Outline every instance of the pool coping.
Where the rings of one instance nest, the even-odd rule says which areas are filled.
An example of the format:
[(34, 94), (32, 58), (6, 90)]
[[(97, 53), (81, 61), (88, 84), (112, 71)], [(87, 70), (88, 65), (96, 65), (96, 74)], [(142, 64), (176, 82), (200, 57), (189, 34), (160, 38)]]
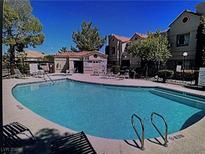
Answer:
[(93, 82), (83, 81), (73, 79), (67, 78), (67, 80), (69, 80), (77, 82), (91, 84), (102, 85), (109, 86), (122, 87), (126, 87), (130, 88), (128, 87), (137, 88), (154, 88), (163, 89), (171, 91), (180, 93), (181, 94), (187, 94), (192, 96), (199, 97), (203, 99), (205, 99), (205, 96), (189, 92), (186, 92), (182, 91), (169, 88), (162, 87), (158, 86), (145, 86), (129, 85), (125, 85), (121, 84), (115, 85), (117, 84), (102, 83)]
[[(200, 99), (204, 99), (205, 101), (205, 96), (200, 95), (188, 92), (185, 92), (172, 89), (158, 86), (144, 86), (130, 85), (132, 86), (126, 85), (120, 85), (120, 84), (118, 85), (106, 83), (98, 83), (92, 82), (82, 81), (66, 78), (62, 79), (56, 79), (52, 81), (57, 81), (68, 80), (80, 83), (92, 84), (97, 85), (108, 86), (119, 87), (136, 88), (154, 88), (164, 90), (175, 92), (180, 94), (184, 95), (184, 94), (188, 95), (192, 97), (199, 97)], [(38, 83), (47, 83), (47, 81), (40, 81), (38, 82), (34, 82), (22, 83), (18, 83), (14, 86), (13, 87), (11, 91), (12, 91), (12, 96), (13, 94), (13, 89), (18, 86), (24, 85), (28, 85)], [(199, 104), (204, 104), (205, 106), (205, 102), (201, 101), (203, 100), (198, 100), (199, 102)], [(190, 99), (195, 99), (193, 98), (192, 98)], [(52, 84), (51, 82), (50, 84)], [(185, 96), (181, 96), (183, 97)], [(182, 104), (184, 104), (183, 102)], [(198, 108), (197, 106), (196, 108)]]
[[(94, 147), (96, 147), (96, 149), (101, 149), (99, 150), (101, 152), (104, 150), (102, 148), (99, 148), (99, 144), (98, 144), (100, 141), (102, 145), (102, 142), (106, 142), (109, 143), (112, 142), (112, 144), (115, 144), (115, 141), (118, 146), (120, 141), (121, 142), (121, 140), (118, 140), (118, 139), (106, 139), (107, 138), (95, 137), (95, 136), (88, 135), (88, 137), (91, 140), (91, 143), (93, 143), (95, 146)], [(175, 133), (169, 134), (168, 136), (173, 136), (180, 133), (186, 132), (187, 130), (189, 130), (190, 128), (195, 127), (195, 125), (198, 125), (198, 123), (201, 123), (202, 122), (205, 121), (204, 119), (205, 119), (205, 118), (203, 118), (194, 124), (189, 127), (185, 129)], [(91, 83), (91, 84), (102, 84), (102, 85), (116, 86), (116, 85), (113, 85), (113, 84), (104, 84), (104, 83), (103, 84), (101, 83), (86, 82), (81, 80), (76, 80), (71, 78), (71, 77), (63, 78), (63, 79), (61, 78), (61, 79), (57, 79), (57, 80), (65, 80), (66, 79), (72, 80), (77, 82)], [(16, 83), (11, 87), (11, 90), (13, 89), (14, 87), (16, 87), (17, 85), (22, 85), (22, 84), (32, 84), (33, 83), (45, 82), (45, 81), (42, 81), (40, 80), (41, 81), (23, 82), (23, 83), (19, 83), (18, 82)], [(55, 128), (58, 124), (56, 125), (57, 124), (51, 121), (44, 118), (39, 115), (38, 115), (38, 118), (42, 118), (43, 120), (46, 120), (46, 122), (51, 123), (51, 125), (54, 125)], [(127, 149), (128, 151), (131, 150), (133, 152), (135, 151), (136, 152), (137, 151), (141, 152), (141, 150), (138, 149), (138, 150), (136, 150), (136, 148), (135, 149), (131, 148), (130, 150), (129, 148), (127, 149), (126, 147), (125, 149)], [(124, 87), (142, 87), (142, 86), (130, 86), (130, 85), (117, 85), (117, 86), (124, 86)], [(65, 128), (65, 127), (61, 126), (60, 127), (63, 127), (63, 129), (67, 130), (67, 131), (69, 131), (73, 133), (73, 132), (77, 132), (72, 130), (68, 128)], [(157, 88), (161, 88), (161, 87), (155, 86), (153, 87), (153, 86), (150, 86), (148, 87), (148, 86), (143, 86), (143, 87), (148, 88), (150, 87), (150, 88), (154, 88), (157, 87)], [(37, 114), (37, 113), (34, 113), (34, 112), (27, 108), (25, 106), (24, 108), (26, 108), (29, 112), (33, 112), (34, 114)], [(112, 151), (112, 154), (113, 152), (115, 153), (115, 152), (118, 153), (118, 152), (115, 151), (119, 151), (119, 147), (118, 150), (114, 149), (114, 151)], [(147, 142), (145, 146), (145, 149), (146, 149), (146, 147), (150, 144), (152, 144), (152, 143), (150, 143), (148, 144)], [(163, 89), (167, 89), (167, 90), (173, 90), (168, 88), (164, 88), (164, 87), (162, 87)], [(16, 99), (16, 101), (18, 104), (22, 105), (20, 102), (17, 101)], [(154, 149), (156, 148), (160, 148), (158, 146), (155, 145), (156, 147), (154, 147)], [(11, 92), (12, 97), (14, 96), (12, 95), (12, 91), (10, 91)], [(146, 154), (148, 151), (146, 150)], [(152, 152), (153, 149), (150, 152)], [(124, 144), (123, 147), (125, 146)], [(179, 91), (177, 90), (177, 92)], [(170, 143), (170, 145), (172, 144)], [(128, 147), (128, 145), (126, 145)], [(162, 147), (163, 149), (164, 147)], [(193, 93), (190, 93), (193, 94)], [(98, 142), (98, 143), (95, 142)], [(104, 144), (107, 145), (107, 144)], [(121, 144), (120, 145), (122, 146)], [(109, 154), (109, 151), (108, 151)]]

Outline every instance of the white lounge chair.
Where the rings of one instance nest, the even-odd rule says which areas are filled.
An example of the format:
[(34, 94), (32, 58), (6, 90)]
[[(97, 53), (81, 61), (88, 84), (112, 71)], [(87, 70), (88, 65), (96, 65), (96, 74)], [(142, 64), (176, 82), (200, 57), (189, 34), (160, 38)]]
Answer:
[(119, 73), (118, 72), (115, 76), (115, 79), (120, 80), (122, 80), (126, 78), (125, 75), (123, 75)]
[(45, 71), (43, 70), (39, 70), (38, 68), (38, 64), (29, 64), (30, 71), (30, 75), (34, 76), (32, 77), (43, 78), (45, 74)]
[(2, 77), (5, 78), (9, 78), (10, 76), (10, 70), (8, 69), (2, 69)]

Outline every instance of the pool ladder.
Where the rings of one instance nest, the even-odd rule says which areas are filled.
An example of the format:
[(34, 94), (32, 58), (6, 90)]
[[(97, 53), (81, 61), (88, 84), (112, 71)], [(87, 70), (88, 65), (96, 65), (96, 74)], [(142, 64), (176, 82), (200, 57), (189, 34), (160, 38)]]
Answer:
[[(168, 146), (168, 126), (166, 121), (163, 116), (155, 112), (154, 111), (151, 115), (151, 122), (155, 129), (159, 134), (163, 140), (165, 142), (162, 145), (166, 147)], [(142, 145), (138, 147), (142, 150), (144, 150), (144, 124), (141, 118), (135, 113), (134, 113), (131, 118), (131, 123), (135, 133), (139, 140), (141, 144)], [(162, 134), (156, 125), (153, 121), (154, 117), (153, 119), (154, 115), (159, 117), (163, 120), (165, 127), (165, 131), (164, 135)], [(134, 124), (134, 118), (136, 118), (140, 121), (141, 129), (142, 129), (141, 138), (140, 136), (135, 125)]]
[(44, 76), (45, 74), (52, 83), (54, 85), (55, 82), (53, 81), (49, 75), (45, 72), (44, 71)]
[[(142, 150), (144, 150), (144, 124), (142, 120), (138, 115), (134, 113), (131, 118), (132, 127), (133, 127), (135, 133), (139, 140), (141, 144), (141, 146), (139, 148)], [(137, 118), (140, 122), (142, 131), (141, 136), (142, 137), (140, 137), (138, 132), (134, 124), (134, 118)]]

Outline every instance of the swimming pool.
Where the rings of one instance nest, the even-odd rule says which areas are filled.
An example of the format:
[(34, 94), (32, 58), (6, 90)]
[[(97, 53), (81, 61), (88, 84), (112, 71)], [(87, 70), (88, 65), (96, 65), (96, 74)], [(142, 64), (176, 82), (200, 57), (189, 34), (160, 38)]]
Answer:
[[(61, 125), (76, 131), (84, 131), (88, 134), (99, 137), (115, 139), (134, 139), (136, 138), (132, 127), (130, 119), (133, 113), (135, 113), (143, 119), (145, 130), (145, 138), (149, 138), (158, 137), (159, 135), (154, 129), (152, 125), (151, 126), (150, 116), (152, 112), (156, 112), (162, 115), (166, 120), (168, 124), (168, 133), (174, 133), (187, 127), (196, 122), (204, 116), (205, 110), (205, 99), (202, 97), (192, 96), (185, 93), (181, 93), (160, 88), (152, 88), (112, 86), (106, 85), (82, 83), (69, 80), (61, 80), (57, 81), (56, 80), (54, 85), (47, 83), (38, 83), (22, 85), (19, 85), (13, 88), (12, 92), (15, 98), (26, 107), (45, 118)], [(163, 133), (164, 130), (164, 126), (161, 120), (156, 118), (155, 121)]]

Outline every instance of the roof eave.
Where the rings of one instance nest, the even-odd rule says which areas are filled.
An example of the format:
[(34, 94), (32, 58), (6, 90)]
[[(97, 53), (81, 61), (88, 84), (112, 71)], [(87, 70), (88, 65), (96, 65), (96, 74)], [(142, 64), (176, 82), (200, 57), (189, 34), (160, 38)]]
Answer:
[(178, 19), (182, 14), (186, 12), (187, 13), (194, 14), (192, 15), (200, 16), (200, 14), (195, 13), (188, 10), (184, 10), (181, 14), (177, 16), (173, 22), (171, 22), (171, 25), (170, 23), (168, 27), (172, 27), (171, 26), (176, 20), (178, 20)]

